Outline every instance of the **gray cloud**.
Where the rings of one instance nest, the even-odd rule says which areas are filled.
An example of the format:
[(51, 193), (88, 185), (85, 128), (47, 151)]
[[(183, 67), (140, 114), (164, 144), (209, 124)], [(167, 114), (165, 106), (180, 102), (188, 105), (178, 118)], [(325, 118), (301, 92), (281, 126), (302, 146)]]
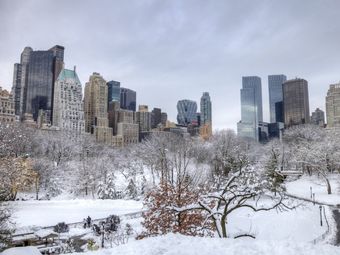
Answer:
[(340, 80), (340, 53), (339, 49), (340, 25), (337, 12), (340, 6), (340, 2), (336, 0), (273, 1), (247, 0), (242, 1), (168, 0), (102, 1), (66, 0), (53, 1), (39, 0), (0, 0), (0, 84), (10, 89), (12, 82), (13, 64), (19, 61), (21, 51), (28, 45), (36, 49), (46, 49), (56, 44), (65, 45), (65, 67), (72, 68), (75, 64), (83, 86), (93, 71), (100, 72), (106, 80), (114, 79), (122, 82), (122, 86), (137, 90), (138, 104), (148, 104), (152, 107), (159, 107), (168, 112), (171, 119), (175, 121), (177, 100), (186, 98), (198, 101), (203, 91), (209, 91), (213, 101), (213, 120), (215, 128), (236, 128), (236, 123), (240, 117), (240, 107), (239, 90), (241, 86), (241, 75), (257, 75), (261, 77), (264, 103), (264, 118), (268, 120), (268, 98), (267, 75), (283, 73), (290, 78), (301, 77), (309, 80), (309, 89), (311, 109), (318, 107), (324, 109), (324, 99), (329, 84)]

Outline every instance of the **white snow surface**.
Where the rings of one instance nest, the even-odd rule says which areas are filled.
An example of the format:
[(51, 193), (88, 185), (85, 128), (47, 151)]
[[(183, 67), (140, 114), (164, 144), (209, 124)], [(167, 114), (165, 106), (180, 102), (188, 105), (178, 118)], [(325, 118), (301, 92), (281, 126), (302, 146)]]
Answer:
[(36, 247), (28, 246), (26, 247), (22, 247), (10, 248), (1, 253), (0, 254), (3, 255), (42, 255)]
[(61, 222), (69, 223), (80, 222), (89, 215), (93, 219), (106, 217), (113, 214), (119, 215), (141, 211), (142, 209), (142, 201), (126, 200), (96, 200), (76, 199), (74, 200), (62, 200), (40, 201), (21, 201), (9, 202), (13, 212), (12, 219), (16, 224), (17, 229), (18, 228), (30, 226), (51, 226)]
[[(169, 234), (164, 236), (142, 239), (144, 240), (135, 241), (110, 249), (106, 249), (84, 253), (87, 255), (198, 255), (212, 255), (216, 254), (223, 255), (336, 255), (340, 254), (340, 248), (329, 245), (314, 245), (307, 242), (285, 241), (271, 241), (255, 240), (246, 238), (242, 239), (230, 239), (210, 238), (190, 237), (177, 234)], [(73, 255), (80, 254), (78, 253), (73, 253)]]
[[(319, 202), (331, 204), (335, 205), (340, 203), (340, 194), (339, 175), (333, 175), (329, 176), (329, 180), (331, 185), (332, 190), (332, 194), (327, 194), (327, 190), (325, 180), (321, 176), (319, 177), (315, 175), (311, 176), (307, 176), (305, 175), (294, 181), (286, 183), (287, 193), (293, 195), (304, 198), (311, 199), (311, 193), (314, 193), (315, 193), (315, 200)], [(312, 192), (311, 191), (311, 186), (312, 188)]]

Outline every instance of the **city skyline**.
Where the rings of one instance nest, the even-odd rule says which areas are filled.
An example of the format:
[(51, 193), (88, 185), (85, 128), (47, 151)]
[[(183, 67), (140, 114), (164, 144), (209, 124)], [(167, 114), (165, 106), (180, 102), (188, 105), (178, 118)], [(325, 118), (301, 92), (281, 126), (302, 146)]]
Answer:
[[(336, 11), (340, 5), (337, 1), (328, 2), (328, 8), (324, 8), (324, 3), (316, 1), (307, 5), (301, 2), (288, 1), (284, 3), (272, 3), (268, 1), (203, 3), (198, 5), (193, 2), (165, 1), (140, 1), (132, 3), (102, 1), (100, 6), (94, 1), (71, 2), (61, 1), (57, 3), (38, 1), (4, 1), (0, 2), (0, 32), (3, 39), (0, 43), (0, 86), (10, 91), (13, 81), (13, 64), (20, 62), (19, 56), (25, 46), (30, 46), (35, 50), (47, 49), (52, 45), (61, 45), (65, 47), (65, 69), (76, 65), (81, 84), (85, 83), (93, 72), (100, 72), (106, 80), (116, 80), (121, 82), (122, 87), (130, 88), (138, 93), (137, 104), (148, 104), (150, 108), (158, 107), (167, 112), (170, 120), (176, 121), (176, 102), (182, 98), (189, 98), (198, 102), (203, 91), (209, 91), (213, 103), (213, 129), (231, 128), (236, 130), (236, 124), (240, 118), (239, 90), (242, 76), (255, 75), (261, 77), (264, 121), (269, 121), (268, 86), (266, 79), (268, 75), (284, 73), (288, 79), (302, 77), (309, 81), (310, 109), (320, 108), (325, 112), (325, 97), (330, 84), (338, 83), (340, 77), (337, 71), (340, 67), (338, 61), (340, 54), (337, 49), (340, 24), (333, 22), (337, 17)], [(86, 21), (91, 12), (99, 17), (94, 21)], [(206, 11), (202, 20), (200, 8)], [(89, 36), (91, 30), (96, 36)], [(49, 11), (56, 9), (61, 10), (57, 12)], [(303, 11), (304, 15), (295, 15)], [(251, 21), (257, 19), (256, 24)]]

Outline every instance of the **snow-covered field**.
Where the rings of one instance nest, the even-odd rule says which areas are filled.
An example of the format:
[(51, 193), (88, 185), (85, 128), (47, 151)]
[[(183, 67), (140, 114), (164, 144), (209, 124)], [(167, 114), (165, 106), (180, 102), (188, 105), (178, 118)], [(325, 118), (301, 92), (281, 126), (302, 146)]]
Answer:
[[(279, 212), (275, 210), (267, 211), (253, 212), (248, 209), (241, 209), (234, 212), (230, 215), (227, 227), (232, 235), (239, 233), (251, 233), (255, 235), (257, 240), (285, 240), (300, 241), (304, 242), (311, 241), (324, 233), (327, 230), (326, 223), (321, 228), (320, 223), (320, 217), (319, 208), (320, 207), (305, 203), (305, 204), (295, 209), (288, 211)], [(330, 222), (333, 219), (329, 219)]]
[(315, 200), (317, 201), (335, 205), (340, 203), (340, 196), (339, 192), (340, 186), (340, 182), (339, 175), (334, 175), (329, 177), (330, 182), (332, 190), (332, 194), (328, 195), (325, 181), (322, 177), (318, 177), (314, 175), (315, 176), (303, 176), (296, 181), (288, 182), (286, 183), (287, 193), (301, 197), (311, 199), (311, 186), (312, 188), (312, 193), (315, 193)]
[[(275, 210), (270, 211), (254, 212), (248, 209), (241, 209), (232, 213), (229, 217), (227, 228), (228, 232), (231, 236), (242, 233), (250, 233), (256, 236), (257, 240), (283, 240), (310, 241), (323, 234), (326, 230), (326, 225), (320, 228), (319, 208), (307, 202), (306, 204), (291, 211), (279, 212)], [(122, 214), (140, 211), (142, 210), (142, 202), (129, 200), (79, 200), (32, 201), (19, 201), (11, 203), (13, 210), (13, 216), (12, 220), (16, 223), (17, 228), (20, 228), (34, 225), (39, 226), (49, 226), (54, 225), (60, 222), (72, 223), (81, 221), (89, 215), (93, 219), (106, 217), (112, 214)], [(134, 220), (132, 225), (137, 232), (141, 233), (140, 224), (141, 218)]]
[(96, 200), (74, 199), (76, 200), (62, 200), (40, 201), (16, 201), (10, 203), (13, 212), (12, 219), (18, 228), (35, 225), (36, 226), (49, 226), (54, 225), (60, 222), (72, 223), (81, 221), (88, 216), (89, 216), (93, 219), (106, 217), (113, 214), (119, 215), (129, 213), (137, 212), (142, 210), (142, 202), (131, 200)]
[(157, 237), (144, 239), (139, 241), (135, 241), (109, 249), (101, 250), (94, 252), (88, 252), (87, 255), (198, 255), (210, 255), (214, 254), (223, 255), (336, 255), (340, 254), (340, 248), (329, 245), (315, 245), (306, 242), (288, 241), (269, 241), (246, 239), (229, 239), (209, 238), (189, 237), (180, 235), (168, 234), (168, 235)]

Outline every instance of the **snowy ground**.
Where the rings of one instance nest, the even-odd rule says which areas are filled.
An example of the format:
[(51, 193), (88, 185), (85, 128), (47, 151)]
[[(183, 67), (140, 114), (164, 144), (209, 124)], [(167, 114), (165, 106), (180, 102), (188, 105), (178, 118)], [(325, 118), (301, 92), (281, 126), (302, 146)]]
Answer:
[(88, 252), (87, 255), (173, 255), (197, 255), (195, 254), (206, 255), (216, 254), (223, 255), (277, 255), (336, 255), (340, 254), (340, 248), (329, 245), (315, 245), (308, 243), (289, 240), (290, 241), (266, 241), (247, 239), (227, 239), (209, 238), (189, 237), (180, 235), (168, 234), (168, 235), (157, 237), (144, 239), (139, 241), (130, 242), (111, 249), (100, 250), (95, 252)]
[(49, 226), (54, 225), (60, 222), (72, 223), (81, 221), (89, 215), (92, 219), (99, 218), (103, 218), (113, 214), (119, 215), (128, 213), (137, 212), (142, 210), (142, 202), (131, 200), (91, 200), (77, 199), (75, 200), (62, 200), (40, 201), (16, 201), (10, 203), (13, 213), (12, 221), (16, 222), (16, 227), (18, 228), (30, 226)]
[[(323, 234), (326, 230), (326, 226), (320, 227), (319, 208), (309, 203), (305, 203), (304, 205), (291, 211), (278, 212), (277, 210), (258, 212), (253, 212), (248, 209), (237, 210), (230, 215), (227, 227), (228, 231), (231, 236), (241, 233), (250, 233), (255, 235), (258, 240), (283, 240), (310, 241)], [(11, 203), (13, 210), (13, 220), (16, 224), (17, 228), (20, 228), (34, 225), (39, 226), (50, 226), (62, 222), (70, 223), (80, 221), (89, 215), (94, 219), (106, 217), (112, 214), (122, 214), (136, 212), (142, 210), (142, 203), (138, 201), (124, 200), (60, 200), (56, 201), (19, 201)], [(141, 232), (140, 222), (142, 218), (132, 220), (133, 227), (137, 233)]]
[(275, 210), (268, 211), (254, 212), (248, 209), (241, 209), (236, 211), (231, 214), (228, 223), (229, 233), (233, 236), (239, 233), (251, 233), (255, 235), (257, 240), (290, 240), (306, 242), (311, 241), (324, 233), (327, 229), (326, 225), (320, 226), (320, 220), (319, 207), (308, 203), (305, 203), (294, 210), (279, 212)]
[(315, 193), (315, 200), (317, 201), (335, 205), (340, 203), (340, 196), (339, 192), (340, 186), (340, 175), (332, 175), (329, 179), (331, 184), (332, 194), (328, 195), (326, 185), (324, 180), (322, 177), (312, 176), (303, 176), (296, 181), (288, 182), (286, 183), (287, 193), (301, 197), (311, 199), (311, 186), (312, 188), (312, 193)]

